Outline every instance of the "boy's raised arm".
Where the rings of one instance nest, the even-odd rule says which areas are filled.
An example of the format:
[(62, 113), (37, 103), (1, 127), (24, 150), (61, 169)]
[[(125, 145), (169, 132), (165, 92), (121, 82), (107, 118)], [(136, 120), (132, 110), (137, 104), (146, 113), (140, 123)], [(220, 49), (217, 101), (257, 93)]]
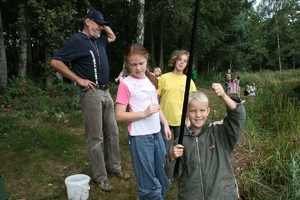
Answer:
[(213, 83), (212, 86), (213, 91), (214, 89), (215, 94), (225, 102), (226, 106), (230, 108), (231, 109), (235, 109), (237, 106), (235, 102), (226, 94), (222, 86), (220, 85), (222, 84), (217, 83)]

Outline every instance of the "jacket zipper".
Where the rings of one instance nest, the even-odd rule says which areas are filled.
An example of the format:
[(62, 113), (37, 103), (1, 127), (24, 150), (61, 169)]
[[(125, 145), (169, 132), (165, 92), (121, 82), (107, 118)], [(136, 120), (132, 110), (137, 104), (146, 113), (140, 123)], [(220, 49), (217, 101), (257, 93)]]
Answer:
[(200, 173), (200, 184), (202, 192), (202, 200), (205, 200), (204, 193), (203, 185), (203, 181), (201, 180), (203, 180), (201, 166), (201, 160), (199, 150), (198, 137), (195, 137), (196, 141), (197, 152), (198, 160), (199, 167)]

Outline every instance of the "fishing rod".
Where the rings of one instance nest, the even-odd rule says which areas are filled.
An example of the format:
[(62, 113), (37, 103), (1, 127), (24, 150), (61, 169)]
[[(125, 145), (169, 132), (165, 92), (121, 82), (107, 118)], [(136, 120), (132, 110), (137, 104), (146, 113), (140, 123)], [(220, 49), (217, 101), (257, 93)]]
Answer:
[[(182, 114), (181, 120), (180, 131), (178, 139), (178, 144), (182, 144), (184, 128), (185, 126), (187, 109), (188, 99), (190, 88), (191, 77), (192, 73), (192, 69), (194, 61), (195, 47), (197, 32), (198, 20), (199, 16), (200, 4), (200, 0), (196, 0), (195, 10), (194, 15), (194, 20), (193, 25), (191, 42), (190, 49), (190, 53), (188, 66), (188, 70), (187, 74), (185, 91), (184, 98)], [(177, 158), (176, 160), (174, 172), (174, 175), (177, 176), (179, 172), (179, 168), (180, 158)]]

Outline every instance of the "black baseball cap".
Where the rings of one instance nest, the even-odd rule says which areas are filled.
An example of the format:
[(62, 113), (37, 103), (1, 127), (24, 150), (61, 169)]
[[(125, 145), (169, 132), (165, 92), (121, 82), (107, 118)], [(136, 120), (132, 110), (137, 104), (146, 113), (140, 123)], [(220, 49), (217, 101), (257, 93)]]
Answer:
[(102, 13), (96, 10), (91, 10), (86, 14), (85, 18), (88, 18), (100, 24), (102, 24), (108, 26), (108, 23), (105, 21), (103, 16)]

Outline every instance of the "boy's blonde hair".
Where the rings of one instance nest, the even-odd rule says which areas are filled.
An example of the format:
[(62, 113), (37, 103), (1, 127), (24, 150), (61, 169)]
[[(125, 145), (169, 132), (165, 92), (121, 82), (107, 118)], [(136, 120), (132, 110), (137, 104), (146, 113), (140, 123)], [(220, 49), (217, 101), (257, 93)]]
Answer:
[(194, 91), (190, 93), (188, 99), (188, 103), (193, 100), (196, 100), (201, 103), (205, 103), (208, 107), (209, 105), (209, 100), (206, 94), (198, 90), (196, 91)]

